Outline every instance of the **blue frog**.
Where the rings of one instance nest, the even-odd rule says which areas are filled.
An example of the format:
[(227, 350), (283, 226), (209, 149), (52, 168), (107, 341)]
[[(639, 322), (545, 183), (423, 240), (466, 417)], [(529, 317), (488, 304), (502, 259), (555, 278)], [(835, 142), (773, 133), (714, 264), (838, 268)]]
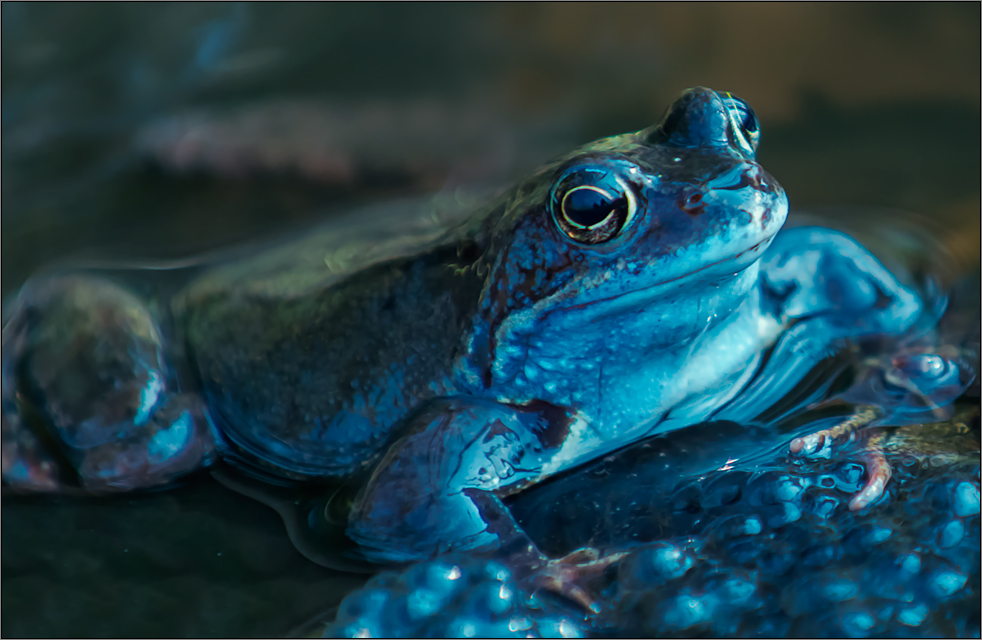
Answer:
[(685, 91), (654, 127), (593, 142), (549, 164), (467, 217), (406, 222), (360, 213), (290, 245), (190, 272), (181, 286), (134, 284), (140, 275), (87, 271), (38, 277), (24, 285), (3, 331), (3, 479), (12, 486), (54, 491), (71, 486), (95, 493), (164, 486), (189, 472), (220, 461), (269, 482), (284, 484), (344, 479), (359, 485), (345, 530), (369, 560), (404, 562), (450, 551), (532, 550), (501, 498), (645, 437), (712, 419), (749, 420), (787, 393), (813, 366), (844, 341), (905, 332), (919, 317), (922, 302), (859, 244), (842, 233), (814, 226), (781, 230), (789, 210), (785, 192), (755, 159), (761, 130), (752, 108), (732, 94), (696, 88)]

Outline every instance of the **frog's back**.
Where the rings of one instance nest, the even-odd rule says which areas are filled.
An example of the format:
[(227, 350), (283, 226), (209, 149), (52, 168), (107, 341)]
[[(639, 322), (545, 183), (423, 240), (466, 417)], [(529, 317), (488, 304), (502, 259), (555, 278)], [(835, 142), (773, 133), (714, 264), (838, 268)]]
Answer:
[(467, 281), (476, 277), (467, 262), (467, 234), (457, 226), (464, 216), (460, 210), (440, 211), (432, 206), (408, 205), (360, 210), (321, 228), (298, 241), (269, 249), (257, 256), (217, 267), (193, 281), (173, 303), (191, 363), (223, 434), (248, 459), (292, 477), (344, 476), (370, 462), (388, 439), (395, 424), (424, 399), (448, 392), (449, 365), (481, 288)]

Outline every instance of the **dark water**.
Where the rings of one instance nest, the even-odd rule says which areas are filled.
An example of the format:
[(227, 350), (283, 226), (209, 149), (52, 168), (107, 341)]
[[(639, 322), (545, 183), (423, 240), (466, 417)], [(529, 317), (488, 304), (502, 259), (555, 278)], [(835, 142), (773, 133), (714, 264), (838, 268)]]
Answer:
[[(2, 289), (5, 300), (31, 272), (52, 261), (76, 254), (146, 259), (178, 256), (271, 234), (326, 217), (347, 204), (405, 194), (502, 183), (550, 156), (594, 137), (649, 126), (682, 88), (699, 84), (732, 91), (752, 103), (763, 123), (761, 162), (785, 186), (793, 206), (836, 218), (835, 204), (851, 206), (839, 218), (850, 222), (896, 210), (911, 211), (944, 251), (946, 287), (979, 268), (979, 7), (975, 4), (767, 6), (525, 6), (431, 7), (392, 5), (4, 5), (2, 16)], [(365, 579), (317, 568), (294, 551), (275, 512), (203, 478), (175, 491), (119, 500), (44, 500), (2, 494), (2, 634), (13, 636), (223, 636), (284, 634), (331, 608)], [(917, 531), (934, 537), (929, 551), (972, 580), (947, 611), (978, 623), (978, 522), (978, 515), (953, 548), (975, 550), (972, 557), (949, 558), (936, 540), (951, 520), (924, 522)], [(921, 518), (932, 505), (950, 509), (956, 478), (978, 479), (978, 459), (973, 470), (954, 463), (942, 482), (947, 498), (922, 497), (934, 485), (915, 473), (891, 495), (879, 519), (896, 518), (902, 503)], [(733, 632), (764, 614), (740, 611), (718, 617), (738, 626), (710, 631), (637, 616), (657, 591), (631, 593), (610, 595), (623, 631)], [(552, 518), (529, 526), (556, 550), (636, 528), (639, 521), (584, 517), (583, 531), (552, 511)], [(772, 615), (773, 635), (834, 628), (798, 615)], [(712, 542), (712, 533), (668, 516), (665, 523), (643, 527), (650, 540), (686, 531)], [(799, 529), (818, 523), (818, 487), (801, 495)], [(718, 542), (691, 553), (729, 567), (733, 549)], [(555, 505), (580, 486), (571, 482), (528, 498)], [(880, 560), (890, 563), (915, 545), (898, 532)], [(704, 493), (755, 480), (736, 471), (728, 480), (687, 490)], [(818, 477), (840, 471), (808, 467), (760, 472)], [(849, 554), (829, 560), (829, 576), (850, 575)], [(977, 299), (957, 326), (959, 336), (977, 327)], [(802, 552), (785, 528), (769, 547)], [(978, 446), (976, 440), (940, 439), (955, 454)], [(938, 633), (967, 633), (970, 623), (957, 628), (937, 623)], [(775, 588), (766, 575), (755, 582), (758, 594)], [(804, 578), (795, 583), (805, 599), (811, 587)], [(962, 564), (974, 557), (976, 572), (970, 576)]]

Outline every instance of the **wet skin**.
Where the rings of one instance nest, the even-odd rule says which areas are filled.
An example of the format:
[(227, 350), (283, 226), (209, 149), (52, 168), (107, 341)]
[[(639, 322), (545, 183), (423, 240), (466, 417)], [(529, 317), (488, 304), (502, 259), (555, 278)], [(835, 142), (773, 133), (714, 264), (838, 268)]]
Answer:
[(125, 278), (92, 272), (36, 278), (25, 285), (3, 331), (3, 479), (12, 486), (55, 491), (70, 484), (96, 493), (159, 486), (222, 458), (244, 472), (281, 484), (350, 478), (361, 487), (349, 516), (347, 534), (372, 561), (406, 561), (454, 550), (490, 550), (528, 542), (500, 498), (646, 436), (711, 419), (750, 420), (785, 394), (823, 357), (846, 341), (907, 331), (920, 314), (921, 302), (860, 245), (841, 233), (811, 226), (779, 232), (788, 213), (785, 192), (755, 160), (759, 129), (751, 109), (730, 94), (688, 89), (654, 127), (592, 143), (545, 167), (461, 222), (383, 227), (357, 219), (293, 245), (196, 273), (181, 290), (139, 297)]

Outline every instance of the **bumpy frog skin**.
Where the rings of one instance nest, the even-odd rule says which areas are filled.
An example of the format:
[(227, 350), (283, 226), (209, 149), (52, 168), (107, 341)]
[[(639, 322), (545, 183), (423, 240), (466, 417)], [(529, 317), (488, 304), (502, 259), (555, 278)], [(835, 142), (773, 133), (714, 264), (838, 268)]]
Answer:
[(203, 272), (174, 294), (159, 287), (143, 301), (117, 274), (93, 272), (31, 280), (3, 330), (3, 478), (10, 485), (51, 491), (70, 485), (101, 492), (158, 486), (219, 459), (273, 483), (345, 479), (361, 485), (346, 531), (372, 561), (404, 561), (452, 550), (493, 549), (526, 542), (500, 498), (644, 437), (710, 419), (750, 420), (785, 394), (842, 341), (907, 331), (920, 314), (920, 301), (859, 244), (839, 232), (813, 227), (779, 232), (787, 216), (787, 196), (755, 159), (759, 131), (752, 110), (732, 95), (698, 87), (685, 92), (656, 127), (594, 142), (545, 167), (460, 224), (364, 232), (365, 221), (341, 224), (335, 233)]

